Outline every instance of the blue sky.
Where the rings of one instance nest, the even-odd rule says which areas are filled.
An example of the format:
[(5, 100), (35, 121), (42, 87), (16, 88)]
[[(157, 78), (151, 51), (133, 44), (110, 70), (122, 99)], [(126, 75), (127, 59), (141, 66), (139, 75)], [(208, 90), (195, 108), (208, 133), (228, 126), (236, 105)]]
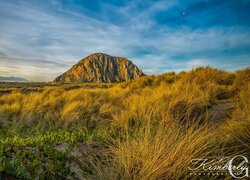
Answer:
[(250, 66), (250, 0), (132, 0), (17, 0), (0, 0), (0, 76), (20, 76), (33, 81), (50, 81), (68, 69), (82, 58), (96, 52), (102, 52), (116, 56), (124, 56), (131, 60), (147, 74), (158, 74), (168, 71), (175, 71), (188, 70), (198, 66), (209, 65), (226, 70), (233, 70)]

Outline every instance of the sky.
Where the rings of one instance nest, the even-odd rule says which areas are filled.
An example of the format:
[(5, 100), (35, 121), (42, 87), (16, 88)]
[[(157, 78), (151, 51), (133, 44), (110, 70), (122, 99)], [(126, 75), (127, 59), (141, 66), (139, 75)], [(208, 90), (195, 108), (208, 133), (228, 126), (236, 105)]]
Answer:
[(50, 81), (71, 67), (81, 59), (95, 52), (100, 52), (112, 55), (125, 57), (132, 61), (147, 74), (159, 74), (163, 72), (189, 70), (196, 67), (208, 65), (225, 70), (234, 70), (250, 66), (250, 0), (41, 0), (0, 0), (0, 76), (14, 76), (23, 77), (31, 81)]

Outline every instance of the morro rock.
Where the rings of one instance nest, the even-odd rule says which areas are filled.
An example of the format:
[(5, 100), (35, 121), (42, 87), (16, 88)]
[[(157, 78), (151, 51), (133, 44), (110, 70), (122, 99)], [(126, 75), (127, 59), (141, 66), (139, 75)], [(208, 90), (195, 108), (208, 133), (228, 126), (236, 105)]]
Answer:
[(61, 82), (65, 83), (70, 82), (96, 82), (94, 83), (101, 82), (118, 82), (127, 81), (138, 78), (145, 75), (140, 69), (129, 60), (127, 58), (121, 57), (114, 57), (106, 54), (100, 53), (95, 53), (81, 60), (75, 65), (67, 71), (55, 79), (54, 82)]

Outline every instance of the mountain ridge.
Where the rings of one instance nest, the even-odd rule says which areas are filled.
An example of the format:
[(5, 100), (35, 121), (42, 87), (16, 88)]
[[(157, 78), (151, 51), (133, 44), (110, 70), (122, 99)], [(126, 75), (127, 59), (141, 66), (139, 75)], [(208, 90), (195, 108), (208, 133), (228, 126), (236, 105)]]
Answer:
[(0, 76), (0, 82), (30, 82), (26, 79), (21, 77), (9, 76)]

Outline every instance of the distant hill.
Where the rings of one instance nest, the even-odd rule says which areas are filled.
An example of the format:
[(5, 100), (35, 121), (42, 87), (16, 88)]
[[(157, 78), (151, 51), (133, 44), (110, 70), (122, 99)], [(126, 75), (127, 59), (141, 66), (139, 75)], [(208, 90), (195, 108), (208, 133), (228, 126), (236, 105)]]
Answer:
[(67, 71), (55, 79), (54, 82), (116, 82), (127, 81), (129, 80), (138, 78), (145, 75), (140, 69), (129, 60), (127, 58), (121, 57), (116, 57), (112, 56), (102, 53), (95, 53), (81, 60), (75, 65)]
[(9, 77), (0, 76), (0, 82), (28, 82), (28, 80), (24, 79), (25, 78), (11, 76)]

